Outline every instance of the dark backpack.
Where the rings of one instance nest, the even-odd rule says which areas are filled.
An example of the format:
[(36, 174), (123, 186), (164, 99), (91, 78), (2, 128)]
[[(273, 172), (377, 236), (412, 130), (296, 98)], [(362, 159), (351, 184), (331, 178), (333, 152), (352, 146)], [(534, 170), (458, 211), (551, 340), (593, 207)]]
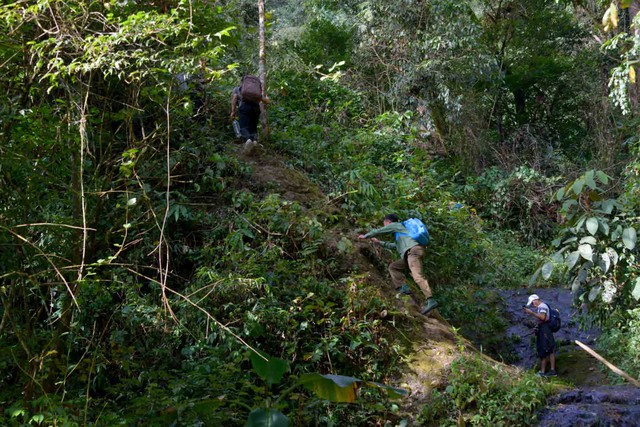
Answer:
[(240, 94), (242, 101), (248, 101), (258, 103), (262, 100), (262, 88), (261, 83), (258, 77), (253, 75), (247, 75), (242, 78), (240, 86)]
[(555, 333), (555, 332), (559, 331), (562, 325), (561, 324), (561, 320), (559, 310), (550, 307), (549, 310), (549, 323), (551, 331)]
[(420, 244), (420, 245), (425, 246), (429, 243), (430, 237), (427, 229), (424, 223), (419, 219), (415, 218), (411, 218), (407, 220), (402, 222), (403, 226), (408, 230), (408, 233), (396, 233), (396, 242), (400, 235), (407, 235)]

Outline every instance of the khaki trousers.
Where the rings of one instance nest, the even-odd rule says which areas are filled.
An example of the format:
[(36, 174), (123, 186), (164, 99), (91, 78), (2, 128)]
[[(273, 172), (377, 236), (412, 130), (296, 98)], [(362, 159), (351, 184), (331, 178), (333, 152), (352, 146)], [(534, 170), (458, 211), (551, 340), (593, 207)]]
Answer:
[(405, 284), (405, 272), (408, 267), (410, 271), (413, 279), (418, 285), (424, 294), (425, 298), (429, 298), (433, 295), (427, 280), (423, 275), (423, 260), (425, 253), (425, 247), (418, 245), (413, 247), (406, 252), (406, 262), (404, 259), (400, 259), (391, 263), (388, 267), (394, 287), (397, 288)]

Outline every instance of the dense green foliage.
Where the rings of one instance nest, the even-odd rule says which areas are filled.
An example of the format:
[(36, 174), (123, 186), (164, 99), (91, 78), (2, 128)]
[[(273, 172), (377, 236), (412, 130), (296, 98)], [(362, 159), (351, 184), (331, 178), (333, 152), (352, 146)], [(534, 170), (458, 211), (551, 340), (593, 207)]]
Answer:
[[(397, 398), (397, 387), (414, 342), (422, 342), (419, 321), (391, 290), (375, 284), (394, 255), (355, 241), (359, 232), (379, 226), (384, 213), (423, 217), (432, 235), (424, 268), (441, 304), (441, 314), (490, 356), (504, 357), (503, 318), (475, 302), (498, 303), (491, 289), (522, 287), (538, 267), (541, 277), (561, 280), (566, 272), (580, 301), (588, 304), (592, 320), (609, 327), (602, 346), (612, 349), (610, 357), (634, 375), (640, 373), (638, 310), (640, 288), (635, 257), (639, 183), (635, 74), (628, 72), (637, 54), (636, 40), (594, 27), (604, 8), (590, 2), (546, 1), (463, 1), (279, 2), (268, 6), (270, 123), (272, 132), (261, 159), (240, 155), (228, 127), (229, 92), (244, 72), (256, 69), (256, 5), (245, 1), (47, 1), (4, 2), (0, 9), (0, 325), (0, 425), (242, 425), (267, 419), (299, 425), (402, 425), (412, 420), (429, 425), (530, 425), (549, 388), (534, 387), (534, 379), (469, 352), (446, 368), (446, 383), (436, 387), (421, 414), (409, 412)], [(615, 106), (607, 104), (605, 88), (613, 67)], [(553, 237), (558, 251), (550, 264), (543, 261)], [(610, 36), (603, 54), (592, 36)]]
[(443, 392), (437, 391), (433, 393), (431, 404), (424, 407), (420, 420), (426, 425), (439, 425), (456, 426), (462, 423), (475, 426), (494, 425), (529, 425), (536, 419), (532, 415), (532, 410), (543, 401), (550, 386), (541, 382), (531, 374), (515, 381), (511, 373), (499, 367), (494, 366), (479, 358), (461, 358), (452, 363), (448, 379), (449, 384)]

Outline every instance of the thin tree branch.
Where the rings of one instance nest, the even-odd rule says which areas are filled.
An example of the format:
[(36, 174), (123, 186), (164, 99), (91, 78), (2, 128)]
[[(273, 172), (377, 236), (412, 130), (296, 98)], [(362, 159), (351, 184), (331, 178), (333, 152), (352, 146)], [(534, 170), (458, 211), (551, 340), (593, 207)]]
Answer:
[(53, 262), (48, 255), (41, 250), (38, 246), (30, 242), (29, 240), (10, 229), (6, 227), (0, 225), (0, 228), (5, 230), (20, 240), (24, 242), (33, 248), (43, 256), (46, 257), (45, 258), (53, 268), (58, 276), (64, 283), (71, 296), (76, 307), (80, 312), (80, 308), (76, 298), (68, 282), (64, 277), (58, 268)]
[[(185, 301), (189, 304), (205, 314), (206, 316), (223, 330), (231, 335), (241, 343), (255, 353), (261, 357), (266, 361), (269, 360), (266, 358), (250, 345), (226, 326), (213, 317), (210, 313), (193, 301), (186, 296), (177, 291), (176, 291), (165, 285), (165, 289), (170, 292), (176, 295)], [(163, 285), (160, 282), (149, 277), (130, 268), (127, 268), (127, 270), (134, 274), (144, 278), (161, 286)]]

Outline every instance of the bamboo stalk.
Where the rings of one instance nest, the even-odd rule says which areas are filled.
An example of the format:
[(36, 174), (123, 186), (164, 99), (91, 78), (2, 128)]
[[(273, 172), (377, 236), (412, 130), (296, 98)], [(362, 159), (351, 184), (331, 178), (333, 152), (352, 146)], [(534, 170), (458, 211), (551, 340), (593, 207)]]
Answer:
[(607, 367), (615, 373), (623, 377), (637, 387), (640, 387), (640, 382), (632, 377), (609, 362), (603, 357), (597, 353), (589, 347), (583, 343), (575, 339), (575, 343), (595, 358), (606, 365)]

